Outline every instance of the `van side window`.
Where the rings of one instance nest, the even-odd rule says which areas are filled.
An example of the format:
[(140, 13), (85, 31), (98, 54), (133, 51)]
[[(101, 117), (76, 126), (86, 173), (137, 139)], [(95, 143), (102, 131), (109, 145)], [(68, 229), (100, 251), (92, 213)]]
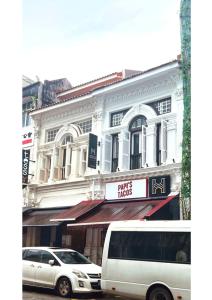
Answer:
[[(114, 259), (137, 260), (150, 261), (169, 262), (186, 263), (190, 263), (190, 233), (186, 232), (139, 232), (125, 231), (127, 232), (119, 231), (115, 231), (111, 233), (110, 245), (109, 246), (108, 258)], [(188, 257), (184, 256), (182, 252), (178, 252), (181, 248), (185, 249), (187, 247), (186, 253)]]
[(164, 254), (163, 260), (166, 261), (180, 263), (191, 263), (191, 247), (190, 242), (191, 236), (190, 232), (166, 232), (165, 235), (165, 242), (163, 252), (163, 256)]
[(161, 260), (161, 250), (159, 246), (161, 237), (160, 233), (152, 232), (112, 232), (109, 250), (108, 258), (131, 259), (129, 260), (157, 260), (155, 261)]

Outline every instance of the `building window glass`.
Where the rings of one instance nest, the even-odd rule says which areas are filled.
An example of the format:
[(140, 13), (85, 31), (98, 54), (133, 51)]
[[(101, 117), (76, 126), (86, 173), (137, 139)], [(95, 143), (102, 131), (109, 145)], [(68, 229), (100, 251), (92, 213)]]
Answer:
[(91, 118), (89, 119), (88, 119), (81, 121), (73, 123), (74, 124), (78, 125), (81, 129), (83, 133), (87, 133), (92, 131), (92, 118)]
[(130, 147), (131, 151), (130, 156), (130, 169), (137, 169), (142, 168), (143, 165), (145, 161), (146, 145), (146, 118), (142, 115), (135, 117), (131, 122), (129, 128), (130, 133), (131, 131), (131, 143)]
[(156, 111), (157, 115), (161, 115), (163, 114), (170, 113), (171, 111), (171, 98), (167, 98), (165, 99), (153, 102), (148, 104), (149, 105)]
[(60, 128), (53, 128), (55, 129), (51, 129), (47, 131), (46, 136), (46, 142), (50, 142), (54, 141), (57, 133), (58, 133), (59, 129)]
[(161, 123), (157, 123), (159, 124), (156, 124), (156, 158), (157, 166), (161, 165), (161, 161), (162, 163), (161, 158)]
[(118, 134), (114, 134), (113, 136), (112, 134), (112, 170), (110, 171), (115, 172), (116, 172), (118, 167), (118, 161), (119, 145)]
[(120, 232), (112, 232), (111, 237), (109, 248), (108, 258), (113, 259), (129, 260), (144, 261), (155, 261), (169, 263), (181, 263), (188, 264), (191, 262), (190, 253), (190, 232), (124, 232)]
[(128, 109), (120, 111), (119, 112), (111, 113), (111, 123), (110, 121), (111, 127), (119, 126), (120, 125), (125, 114), (127, 113)]
[(73, 138), (71, 135), (67, 135), (63, 138), (61, 146), (61, 166), (60, 179), (64, 180), (65, 179), (70, 175), (71, 169), (71, 162), (72, 150), (69, 144), (73, 142)]

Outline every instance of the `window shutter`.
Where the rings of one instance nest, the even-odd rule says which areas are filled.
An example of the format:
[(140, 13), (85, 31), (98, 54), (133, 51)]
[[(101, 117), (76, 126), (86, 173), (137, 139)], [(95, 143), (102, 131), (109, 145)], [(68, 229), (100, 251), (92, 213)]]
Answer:
[(167, 156), (167, 121), (162, 120), (164, 121), (161, 122), (161, 162), (164, 163), (166, 162)]
[(54, 159), (54, 164), (53, 179), (55, 180), (59, 180), (59, 160), (60, 150), (59, 148), (55, 148)]
[(59, 180), (59, 167), (54, 167), (54, 176), (53, 174), (54, 180)]
[(122, 170), (129, 170), (130, 166), (130, 147), (129, 134), (130, 133), (126, 132), (124, 134), (123, 132), (122, 141), (122, 157), (121, 157), (118, 159), (122, 159)]
[(63, 148), (60, 148), (59, 151), (58, 157), (58, 161), (57, 166), (63, 167), (62, 166), (63, 162), (63, 151), (64, 153)]
[(39, 179), (41, 182), (45, 182), (45, 176), (46, 178), (45, 174), (46, 174), (45, 170), (46, 160), (44, 156), (43, 155), (42, 153), (41, 158), (40, 168), (39, 175)]
[(105, 135), (104, 143), (103, 156), (103, 170), (107, 172), (111, 172), (111, 168), (112, 152), (112, 136), (110, 135)]
[(141, 138), (142, 144), (142, 151), (141, 149), (142, 157), (142, 167), (144, 167), (146, 163), (146, 128), (148, 128), (144, 125), (142, 125), (142, 134)]
[(44, 169), (40, 169), (39, 180), (39, 181), (44, 182), (45, 180), (45, 170)]
[(71, 147), (70, 143), (67, 144), (66, 157), (66, 167), (65, 176), (67, 179), (70, 174), (71, 172), (71, 161), (70, 163), (71, 159)]

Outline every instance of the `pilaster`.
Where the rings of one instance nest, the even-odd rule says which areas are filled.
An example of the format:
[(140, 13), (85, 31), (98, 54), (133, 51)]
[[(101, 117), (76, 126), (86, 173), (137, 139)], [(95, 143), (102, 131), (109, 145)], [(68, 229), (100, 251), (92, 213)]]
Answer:
[(149, 167), (155, 167), (156, 165), (156, 125), (154, 124), (148, 124), (147, 128), (146, 129), (146, 165)]
[(175, 161), (176, 157), (176, 125), (177, 125), (175, 120), (169, 120), (169, 122), (167, 122), (167, 160), (167, 164), (173, 163)]

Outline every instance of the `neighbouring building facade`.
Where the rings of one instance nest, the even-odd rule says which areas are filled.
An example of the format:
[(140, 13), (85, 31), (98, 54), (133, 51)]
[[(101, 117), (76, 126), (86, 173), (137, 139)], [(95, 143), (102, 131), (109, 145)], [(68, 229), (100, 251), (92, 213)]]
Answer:
[(111, 221), (138, 219), (180, 219), (179, 195), (181, 184), (181, 155), (183, 104), (182, 83), (179, 60), (175, 60), (163, 65), (141, 72), (128, 70), (124, 72), (115, 73), (57, 94), (57, 101), (34, 110), (30, 114), (35, 132), (33, 158), (35, 162), (34, 175), (29, 185), (28, 201), (25, 206), (29, 209), (24, 213), (23, 221), (24, 233), (24, 245), (43, 245), (60, 246), (73, 248), (89, 256), (92, 261), (101, 264), (102, 249), (107, 228)]
[(35, 81), (24, 75), (22, 77), (22, 144), (23, 152), (22, 150), (23, 172), (22, 180), (23, 184), (23, 197), (24, 201), (23, 205), (26, 206), (28, 202), (29, 196), (29, 190), (27, 186), (31, 181), (34, 175), (35, 166), (34, 163), (33, 158), (35, 154), (33, 153), (34, 149), (34, 125), (32, 124), (32, 120), (30, 116), (30, 112), (35, 109), (39, 108), (47, 104), (54, 103), (57, 99), (57, 93), (58, 93), (71, 88), (70, 82), (65, 78), (50, 81), (46, 80), (42, 83), (41, 81)]

